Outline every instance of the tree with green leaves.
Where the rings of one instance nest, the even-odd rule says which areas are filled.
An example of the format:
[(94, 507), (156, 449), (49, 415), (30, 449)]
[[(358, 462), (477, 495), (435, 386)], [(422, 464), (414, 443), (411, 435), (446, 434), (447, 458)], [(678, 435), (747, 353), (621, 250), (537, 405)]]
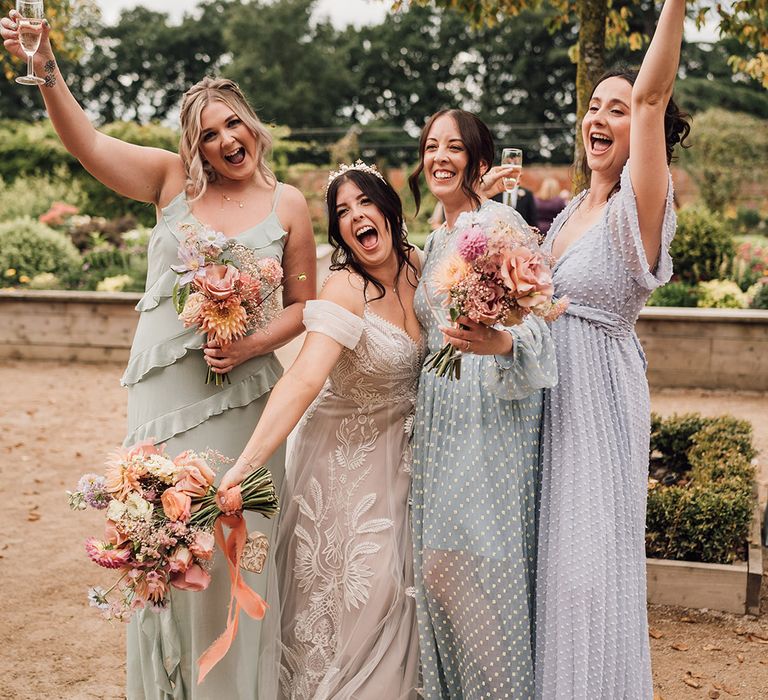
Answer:
[[(534, 7), (549, 6), (555, 11), (549, 27), (556, 28), (565, 24), (577, 24), (578, 38), (573, 54), (577, 64), (576, 93), (577, 97), (576, 114), (579, 121), (585, 112), (592, 87), (605, 68), (605, 47), (625, 42), (632, 48), (640, 48), (647, 37), (640, 31), (629, 31), (631, 18), (635, 12), (648, 12), (648, 0), (631, 0), (615, 3), (605, 0), (433, 0), (437, 6), (456, 8), (464, 12), (474, 24), (494, 24), (517, 17), (523, 11)], [(743, 71), (768, 85), (768, 0), (736, 0), (728, 4), (717, 4), (716, 9), (721, 36), (733, 37), (753, 55), (749, 57), (735, 55), (730, 59), (734, 69)], [(708, 0), (695, 0), (696, 17), (700, 25), (708, 20), (712, 7)], [(421, 4), (428, 4), (431, 0), (415, 0)], [(395, 7), (402, 4), (401, 0), (395, 0)], [(580, 143), (580, 135), (577, 130), (577, 143)]]
[(237, 81), (249, 96), (260, 117), (289, 127), (310, 125), (324, 127), (349, 122), (342, 110), (351, 102), (356, 87), (349, 69), (346, 48), (338, 41), (338, 31), (328, 22), (313, 23), (310, 18), (318, 0), (280, 0), (274, 3), (263, 0), (256, 0), (243, 4), (228, 14), (230, 20), (225, 36), (233, 61), (221, 70), (227, 76)]
[(123, 11), (116, 25), (104, 27), (95, 40), (93, 49), (81, 68), (80, 89), (85, 104), (91, 111), (99, 114), (101, 121), (130, 120), (145, 123), (167, 118), (178, 105), (185, 90), (207, 75), (218, 71), (228, 50), (224, 37), (225, 25), (241, 5), (239, 0), (218, 0), (201, 3), (195, 14), (185, 14), (180, 24), (171, 24), (167, 13), (153, 11), (141, 6)]

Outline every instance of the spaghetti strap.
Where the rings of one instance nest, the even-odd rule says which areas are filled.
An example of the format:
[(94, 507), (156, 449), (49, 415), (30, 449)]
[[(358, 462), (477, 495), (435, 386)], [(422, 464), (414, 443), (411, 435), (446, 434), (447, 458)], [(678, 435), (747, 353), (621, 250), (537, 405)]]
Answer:
[(282, 193), (283, 183), (279, 182), (276, 185), (272, 208), (271, 213), (275, 213), (278, 205), (281, 193)]

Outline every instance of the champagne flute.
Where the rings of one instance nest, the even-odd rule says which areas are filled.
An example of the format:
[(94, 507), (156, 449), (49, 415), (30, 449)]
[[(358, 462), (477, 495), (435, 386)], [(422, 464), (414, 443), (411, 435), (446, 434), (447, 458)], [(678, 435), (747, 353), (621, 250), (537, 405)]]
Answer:
[(517, 148), (505, 148), (502, 150), (501, 163), (504, 166), (512, 166), (508, 171), (503, 180), (505, 191), (510, 193), (515, 191), (519, 182), (521, 176), (523, 164), (523, 154), (521, 149)]
[(17, 77), (16, 82), (26, 85), (37, 85), (44, 84), (45, 80), (34, 74), (33, 58), (39, 47), (42, 39), (44, 16), (45, 18), (43, 0), (16, 0), (16, 9), (20, 16), (18, 20), (18, 31), (20, 44), (27, 57), (27, 75)]

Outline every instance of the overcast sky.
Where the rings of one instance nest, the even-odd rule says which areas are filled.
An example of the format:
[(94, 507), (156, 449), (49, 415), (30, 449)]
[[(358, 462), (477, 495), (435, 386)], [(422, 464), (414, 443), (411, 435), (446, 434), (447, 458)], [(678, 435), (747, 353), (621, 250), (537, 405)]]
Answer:
[[(319, 0), (317, 15), (331, 18), (335, 25), (341, 27), (352, 24), (357, 26), (379, 22), (385, 15), (391, 4), (388, 0)], [(122, 9), (142, 5), (155, 10), (166, 12), (174, 20), (178, 20), (187, 12), (192, 9), (198, 4), (197, 0), (174, 0), (170, 2), (166, 0), (96, 0), (102, 11), (104, 20), (110, 24), (116, 21)]]

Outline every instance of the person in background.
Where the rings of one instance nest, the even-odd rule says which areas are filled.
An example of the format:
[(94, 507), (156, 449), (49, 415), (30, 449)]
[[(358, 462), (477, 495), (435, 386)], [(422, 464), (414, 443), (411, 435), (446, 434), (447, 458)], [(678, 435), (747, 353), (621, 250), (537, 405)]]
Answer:
[(542, 235), (547, 233), (554, 219), (561, 210), (566, 206), (567, 202), (560, 194), (561, 189), (558, 180), (553, 177), (546, 177), (542, 182), (534, 197), (537, 213), (537, 221), (536, 225)]

